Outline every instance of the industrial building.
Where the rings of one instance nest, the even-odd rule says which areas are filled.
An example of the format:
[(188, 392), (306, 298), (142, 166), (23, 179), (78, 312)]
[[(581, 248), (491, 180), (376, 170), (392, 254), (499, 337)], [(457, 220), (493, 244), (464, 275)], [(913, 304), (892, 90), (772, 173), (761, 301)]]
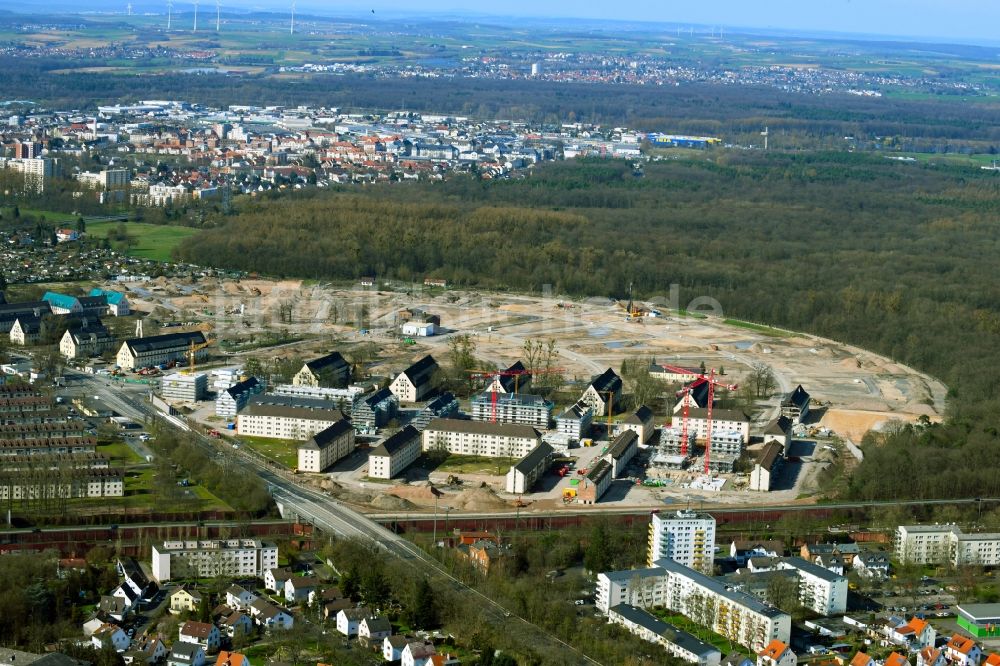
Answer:
[(268, 570), (278, 567), (278, 548), (276, 544), (253, 539), (173, 540), (152, 545), (152, 577), (160, 583), (176, 578), (214, 578), (219, 576), (263, 578)]
[(208, 388), (208, 374), (204, 371), (194, 373), (175, 373), (162, 377), (160, 387), (160, 394), (165, 400), (183, 402), (195, 402), (203, 399), (207, 396)]
[(596, 504), (608, 489), (613, 481), (612, 466), (605, 460), (599, 460), (587, 473), (577, 488), (576, 502), (582, 504)]

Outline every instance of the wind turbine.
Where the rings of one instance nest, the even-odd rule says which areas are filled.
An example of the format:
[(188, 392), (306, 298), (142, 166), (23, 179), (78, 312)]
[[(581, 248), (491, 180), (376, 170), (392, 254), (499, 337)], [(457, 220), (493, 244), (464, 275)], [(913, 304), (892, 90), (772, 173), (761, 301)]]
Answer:
[(130, 1), (127, 5), (127, 14), (128, 16), (132, 16), (132, 5)]
[(295, 22), (295, 10), (296, 4), (295, 0), (292, 0), (291, 5), (291, 17), (290, 30), (290, 34), (294, 34)]
[(172, 8), (173, 4), (172, 0), (167, 0), (168, 15), (167, 30), (169, 32), (171, 28)]
[(220, 8), (221, 4), (221, 0), (216, 0), (217, 19), (216, 22), (216, 33), (220, 32), (220, 22), (221, 10)]
[(198, 12), (199, 4), (199, 0), (194, 0), (194, 13), (193, 32), (197, 31)]
[(766, 151), (768, 148), (768, 141), (769, 131), (767, 126), (766, 126), (764, 132), (763, 130), (760, 134), (764, 139), (764, 150)]

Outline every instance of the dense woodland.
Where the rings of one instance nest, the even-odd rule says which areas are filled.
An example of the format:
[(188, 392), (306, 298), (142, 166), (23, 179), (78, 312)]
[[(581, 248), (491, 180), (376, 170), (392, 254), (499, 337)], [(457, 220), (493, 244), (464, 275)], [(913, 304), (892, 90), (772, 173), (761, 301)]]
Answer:
[(706, 159), (653, 162), (637, 174), (628, 162), (592, 161), (548, 165), (522, 180), (483, 182), (472, 178), (338, 192), (314, 191), (279, 200), (254, 204), (219, 228), (206, 230), (181, 247), (182, 259), (292, 277), (353, 279), (365, 273), (406, 280), (439, 275), (458, 285), (537, 291), (547, 282), (560, 294), (622, 296), (631, 280), (646, 299), (665, 296), (671, 284), (680, 284), (680, 306), (701, 295), (719, 299), (727, 315), (808, 331), (872, 349), (937, 375), (951, 388), (949, 424), (897, 432), (869, 449), (847, 492), (857, 497), (962, 496), (1000, 492), (1000, 448), (995, 444), (1000, 421), (1000, 287), (992, 273), (1000, 257), (996, 226), (1000, 203), (1000, 180), (996, 173), (965, 168), (899, 163), (871, 156), (838, 153), (778, 154), (720, 154)]
[(212, 74), (166, 73), (160, 75), (89, 72), (65, 73), (65, 60), (0, 58), (0, 99), (32, 100), (57, 109), (94, 110), (97, 105), (134, 102), (143, 99), (175, 99), (215, 106), (235, 104), (328, 106), (381, 112), (402, 110), (453, 114), (479, 118), (508, 118), (512, 120), (555, 125), (568, 122), (598, 123), (606, 127), (625, 126), (644, 131), (715, 135), (727, 141), (760, 143), (759, 131), (766, 125), (771, 129), (771, 145), (777, 148), (845, 148), (845, 136), (857, 137), (860, 147), (936, 152), (967, 150), (989, 154), (1000, 150), (1000, 126), (995, 122), (999, 105), (984, 98), (960, 102), (950, 98), (913, 99), (867, 98), (846, 94), (817, 95), (779, 92), (771, 88), (701, 84), (666, 87), (458, 78), (445, 79), (383, 78), (359, 75), (282, 78)]

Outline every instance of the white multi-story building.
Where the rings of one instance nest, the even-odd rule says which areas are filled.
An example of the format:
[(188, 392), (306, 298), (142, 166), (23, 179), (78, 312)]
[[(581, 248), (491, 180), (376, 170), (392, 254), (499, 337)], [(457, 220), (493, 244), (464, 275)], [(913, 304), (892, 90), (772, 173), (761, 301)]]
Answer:
[(227, 419), (235, 417), (238, 412), (243, 409), (253, 396), (262, 393), (265, 387), (263, 383), (255, 377), (250, 377), (218, 391), (216, 402), (216, 415)]
[(610, 622), (621, 625), (640, 638), (663, 647), (668, 654), (684, 661), (701, 666), (718, 666), (722, 658), (721, 652), (716, 648), (699, 640), (692, 635), (658, 619), (645, 610), (629, 604), (620, 604), (609, 609), (608, 618)]
[(649, 532), (647, 563), (651, 565), (655, 561), (665, 558), (669, 558), (683, 565), (709, 575), (712, 574), (715, 545), (716, 521), (711, 515), (689, 511), (678, 511), (674, 513), (657, 513), (652, 515)]
[(202, 359), (207, 353), (205, 348), (206, 340), (202, 331), (191, 331), (125, 340), (117, 354), (117, 363), (122, 369), (131, 370), (185, 359), (193, 347), (195, 359)]
[(260, 394), (251, 397), (242, 412), (237, 415), (237, 433), (241, 435), (292, 440), (304, 440), (329, 427), (343, 419), (343, 415), (330, 401)]
[(385, 440), (369, 454), (368, 476), (373, 478), (390, 479), (396, 476), (419, 457), (421, 450), (421, 433), (413, 425), (408, 425), (401, 430)]
[[(750, 419), (745, 413), (737, 410), (713, 409), (712, 414), (712, 431), (717, 434), (730, 433), (739, 433), (743, 444), (749, 443), (749, 433)], [(707, 437), (708, 420), (707, 409), (703, 408), (691, 408), (688, 414), (688, 433), (693, 432), (698, 440), (705, 441)]]
[(208, 391), (208, 373), (198, 372), (189, 374), (181, 373), (174, 373), (161, 378), (160, 393), (165, 400), (190, 402), (195, 402), (205, 398)]
[(558, 431), (572, 440), (579, 441), (590, 436), (593, 418), (593, 408), (582, 402), (578, 402), (569, 408), (562, 414), (556, 418), (556, 426)]
[(220, 576), (234, 577), (247, 576), (262, 578), (269, 569), (276, 568), (278, 563), (278, 549), (276, 544), (253, 539), (230, 539), (226, 540), (176, 540), (163, 542), (152, 546), (152, 576), (159, 582), (181, 577), (185, 578), (192, 577), (206, 578)]
[(791, 620), (789, 615), (744, 592), (732, 589), (718, 581), (667, 558), (656, 561), (652, 568), (599, 573), (596, 590), (596, 606), (607, 614), (611, 608), (621, 604), (629, 604), (642, 608), (662, 606), (685, 616), (734, 642), (754, 650), (761, 650), (773, 640), (789, 641)]
[(895, 556), (900, 562), (920, 564), (942, 564), (949, 563), (955, 566), (970, 564), (985, 566), (1000, 566), (1000, 533), (979, 533), (967, 534), (955, 525), (922, 525), (898, 526), (895, 538)]
[(553, 448), (547, 442), (542, 442), (518, 462), (511, 466), (506, 476), (505, 483), (505, 492), (519, 494), (529, 492), (532, 487), (550, 466), (554, 452)]
[(298, 470), (305, 472), (319, 473), (350, 454), (355, 448), (355, 431), (349, 420), (341, 419), (332, 425), (317, 433), (308, 440), (298, 446)]
[(452, 419), (433, 419), (422, 433), (422, 447), (424, 451), (445, 450), (452, 454), (488, 457), (499, 457), (522, 458), (537, 446), (541, 440), (539, 432), (530, 426), (517, 424), (493, 423)]
[(301, 398), (320, 399), (329, 401), (346, 413), (350, 408), (356, 397), (365, 393), (365, 389), (360, 386), (350, 386), (346, 388), (336, 388), (306, 385), (280, 384), (273, 387), (273, 394), (278, 395)]
[(471, 402), (472, 410), (471, 419), (478, 421), (487, 421), (499, 423), (514, 423), (532, 426), (543, 430), (548, 429), (552, 411), (554, 405), (540, 396), (520, 393), (497, 393), (487, 392), (474, 397)]
[(844, 615), (847, 607), (848, 587), (847, 578), (799, 557), (783, 558), (778, 564), (778, 569), (794, 569), (799, 577), (799, 601), (805, 607), (822, 616)]

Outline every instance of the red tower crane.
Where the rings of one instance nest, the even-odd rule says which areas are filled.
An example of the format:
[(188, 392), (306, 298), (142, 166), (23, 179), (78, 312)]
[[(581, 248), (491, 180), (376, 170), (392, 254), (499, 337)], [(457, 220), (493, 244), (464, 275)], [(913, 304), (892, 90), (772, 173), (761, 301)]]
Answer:
[[(708, 384), (706, 423), (706, 441), (704, 469), (705, 474), (709, 475), (711, 441), (712, 433), (712, 418), (715, 388), (720, 387), (729, 390), (739, 389), (737, 384), (725, 384), (715, 380), (715, 370), (711, 369), (708, 375), (701, 374), (695, 375), (695, 379), (676, 394), (684, 400), (683, 409), (681, 452), (683, 456), (687, 456), (689, 403), (686, 398), (694, 388), (702, 384)], [(689, 374), (690, 370), (668, 365), (662, 365), (664, 369), (677, 373)]]
[[(480, 370), (470, 371), (470, 379), (488, 379), (492, 380), (501, 376), (511, 376), (515, 377), (515, 386), (514, 393), (518, 393), (518, 379), (522, 376), (529, 376), (545, 374), (562, 374), (567, 371), (563, 368), (547, 368), (549, 369), (533, 370), (526, 369), (514, 370), (498, 370), (490, 371)], [(491, 393), (491, 403), (492, 411), (491, 422), (496, 423), (497, 417), (497, 406), (498, 392), (494, 390)], [(495, 382), (491, 382), (491, 387), (495, 386)]]

